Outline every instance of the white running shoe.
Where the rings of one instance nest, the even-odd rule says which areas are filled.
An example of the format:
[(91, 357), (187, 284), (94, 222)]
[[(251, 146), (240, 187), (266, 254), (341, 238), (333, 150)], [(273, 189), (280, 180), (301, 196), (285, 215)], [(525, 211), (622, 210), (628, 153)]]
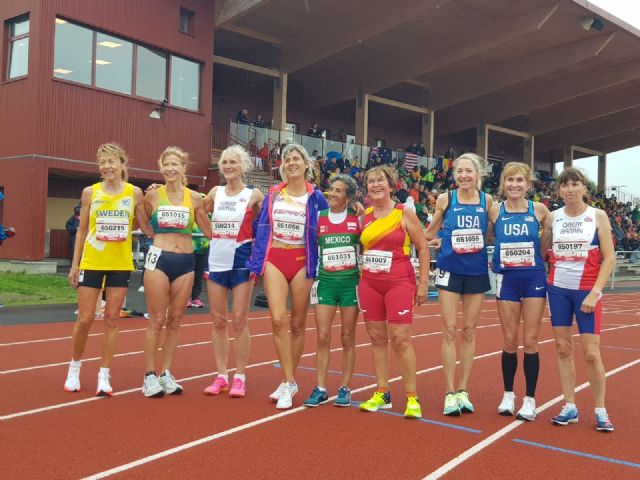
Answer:
[(164, 370), (166, 371), (159, 377), (159, 382), (163, 389), (165, 393), (169, 395), (176, 394), (182, 394), (183, 390), (182, 386), (176, 382), (175, 378), (168, 370)]
[(297, 392), (298, 390), (296, 385), (292, 385), (285, 383), (280, 393), (280, 396), (277, 402), (276, 409), (288, 409), (292, 407), (292, 403), (293, 397)]
[(269, 396), (269, 398), (273, 401), (278, 401), (282, 393), (282, 391), (286, 385), (286, 383), (283, 383), (279, 384), (275, 391), (272, 392)]
[(142, 391), (145, 397), (160, 397), (164, 396), (165, 392), (156, 375), (155, 374), (145, 375)]
[(501, 402), (498, 407), (497, 411), (499, 415), (509, 416), (513, 416), (515, 412), (515, 396), (514, 392), (504, 392), (503, 398)]
[(536, 406), (534, 397), (524, 396), (522, 408), (518, 411), (517, 415), (517, 419), (521, 420), (530, 421), (534, 421), (536, 417)]
[(67, 378), (64, 385), (64, 390), (68, 392), (80, 392), (81, 388), (79, 377), (80, 373), (80, 366), (76, 367), (69, 365), (68, 373)]
[(112, 388), (109, 381), (111, 375), (107, 374), (103, 374), (99, 373), (98, 376), (98, 380), (97, 387), (96, 396), (112, 396), (113, 392)]

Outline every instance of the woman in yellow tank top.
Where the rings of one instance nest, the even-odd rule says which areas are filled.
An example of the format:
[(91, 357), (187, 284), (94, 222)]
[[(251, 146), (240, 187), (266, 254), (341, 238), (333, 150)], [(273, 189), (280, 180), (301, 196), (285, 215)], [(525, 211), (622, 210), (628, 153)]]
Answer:
[[(147, 397), (160, 397), (165, 394), (179, 394), (183, 390), (170, 372), (177, 345), (179, 326), (192, 290), (195, 263), (191, 233), (194, 221), (205, 235), (210, 239), (212, 228), (201, 197), (198, 193), (186, 187), (186, 168), (189, 155), (178, 147), (167, 147), (161, 155), (158, 163), (166, 185), (149, 190), (145, 197), (145, 207), (155, 234), (153, 245), (149, 250), (145, 264), (144, 288), (149, 316), (144, 343), (144, 351), (146, 372), (142, 392)], [(161, 375), (157, 377), (155, 367), (155, 355), (159, 336), (162, 326), (166, 324), (166, 334), (162, 349), (163, 354)]]
[(153, 234), (144, 209), (143, 194), (140, 189), (127, 182), (128, 174), (127, 170), (128, 158), (122, 147), (116, 144), (104, 144), (99, 147), (97, 154), (99, 169), (102, 181), (83, 189), (80, 219), (69, 277), (70, 284), (78, 290), (78, 315), (73, 332), (73, 354), (64, 388), (68, 392), (80, 391), (81, 387), (79, 378), (81, 362), (89, 332), (95, 317), (95, 306), (104, 286), (106, 290), (106, 303), (104, 315), (104, 344), (98, 379), (97, 396), (112, 395), (109, 371), (115, 348), (118, 328), (117, 323), (126, 294), (131, 272), (134, 268), (132, 258), (132, 233), (134, 218), (147, 236)]

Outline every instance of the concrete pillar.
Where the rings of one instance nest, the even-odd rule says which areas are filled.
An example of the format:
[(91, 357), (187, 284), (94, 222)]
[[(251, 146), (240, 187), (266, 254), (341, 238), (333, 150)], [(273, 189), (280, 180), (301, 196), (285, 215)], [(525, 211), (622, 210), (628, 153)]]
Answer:
[(356, 96), (355, 128), (355, 143), (358, 145), (368, 146), (368, 98), (360, 84)]
[(476, 153), (481, 156), (486, 160), (488, 155), (488, 137), (489, 131), (486, 124), (483, 123), (477, 127), (476, 148)]
[(533, 135), (529, 138), (525, 138), (524, 140), (523, 163), (528, 164), (532, 171), (535, 171), (535, 143)]
[(571, 167), (573, 163), (573, 150), (572, 146), (564, 146), (563, 149), (563, 160), (564, 168)]
[(434, 157), (434, 113), (435, 112), (431, 111), (427, 114), (421, 114), (421, 141), (424, 145), (425, 150), (428, 157)]
[(597, 190), (598, 193), (604, 193), (606, 188), (606, 174), (607, 154), (602, 155), (598, 156), (598, 167)]
[(288, 75), (284, 72), (280, 78), (274, 79), (273, 111), (272, 129), (281, 131), (282, 132), (286, 130), (287, 104), (287, 95)]

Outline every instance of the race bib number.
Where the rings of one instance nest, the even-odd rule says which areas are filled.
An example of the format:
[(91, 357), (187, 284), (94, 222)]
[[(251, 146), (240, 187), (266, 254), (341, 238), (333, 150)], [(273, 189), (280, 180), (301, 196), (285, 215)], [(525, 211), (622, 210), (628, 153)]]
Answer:
[(286, 221), (276, 220), (274, 227), (274, 238), (281, 240), (290, 241), (301, 241), (304, 237), (304, 223), (299, 223)]
[(157, 216), (159, 228), (176, 229), (185, 229), (189, 222), (189, 208), (187, 207), (168, 205), (158, 207)]
[(589, 242), (582, 240), (564, 240), (555, 241), (552, 248), (556, 260), (565, 261), (578, 261), (587, 260), (588, 254)]
[(323, 267), (325, 271), (342, 271), (354, 269), (356, 266), (356, 254), (355, 249), (351, 246), (345, 246), (341, 247), (324, 248), (322, 252)]
[(449, 284), (450, 276), (450, 272), (438, 268), (436, 269), (435, 284), (436, 286), (440, 286), (447, 287)]
[(482, 232), (480, 229), (457, 229), (452, 231), (452, 248), (455, 253), (460, 254), (468, 254), (480, 252), (484, 247), (484, 240)]
[(129, 222), (128, 218), (96, 217), (96, 239), (100, 241), (109, 242), (121, 242), (127, 240), (129, 233)]
[(159, 248), (154, 246), (150, 246), (146, 256), (144, 268), (151, 271), (155, 270), (158, 261), (163, 251)]
[(240, 222), (234, 221), (213, 221), (212, 224), (212, 238), (227, 239), (233, 239), (237, 238), (240, 228)]
[(390, 273), (392, 262), (392, 252), (376, 250), (369, 250), (363, 253), (363, 270), (370, 273)]
[(535, 248), (533, 242), (513, 242), (509, 243), (503, 243), (500, 247), (500, 264), (501, 268), (514, 268), (531, 267), (535, 265)]
[(310, 305), (314, 305), (318, 304), (318, 296), (317, 292), (319, 280), (318, 282), (317, 280), (313, 282), (312, 287), (310, 293)]

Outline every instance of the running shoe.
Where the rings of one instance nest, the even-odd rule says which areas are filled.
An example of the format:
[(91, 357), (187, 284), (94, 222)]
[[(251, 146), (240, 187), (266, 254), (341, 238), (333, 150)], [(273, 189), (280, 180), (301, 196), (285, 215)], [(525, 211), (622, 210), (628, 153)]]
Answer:
[(498, 407), (497, 411), (499, 415), (508, 416), (513, 416), (515, 412), (515, 396), (513, 392), (504, 392), (503, 398), (501, 402)]
[(463, 390), (459, 390), (456, 394), (456, 400), (458, 404), (461, 413), (473, 413), (474, 409), (473, 405), (469, 400), (469, 393)]
[(145, 397), (164, 397), (165, 392), (156, 375), (155, 374), (145, 375), (142, 391)]
[(421, 406), (418, 397), (411, 396), (407, 398), (406, 408), (404, 413), (404, 417), (410, 419), (418, 419), (422, 417)]
[(605, 411), (605, 413), (596, 414), (596, 430), (604, 432), (614, 432), (614, 426), (609, 419), (608, 415)]
[(578, 423), (578, 412), (577, 408), (569, 406), (565, 404), (559, 414), (552, 418), (551, 422), (555, 425), (561, 426), (565, 426), (571, 423)]
[(80, 379), (79, 381), (80, 370), (80, 366), (76, 367), (69, 365), (68, 373), (67, 378), (64, 385), (64, 390), (68, 392), (77, 392), (81, 390)]
[(461, 412), (460, 413), (460, 408), (458, 403), (457, 398), (455, 393), (448, 393), (445, 397), (444, 407), (443, 414), (447, 416), (459, 416)]
[(294, 384), (285, 383), (283, 388), (281, 389), (280, 396), (277, 402), (276, 407), (278, 409), (288, 409), (292, 407), (293, 396), (297, 393), (298, 389)]
[(347, 407), (351, 405), (351, 392), (349, 388), (345, 386), (343, 386), (338, 389), (338, 393), (336, 398), (334, 402), (334, 406), (339, 407)]
[(182, 394), (183, 390), (182, 386), (176, 382), (175, 378), (168, 370), (164, 370), (166, 371), (159, 377), (159, 381), (165, 393), (169, 395), (178, 394)]
[(223, 392), (227, 392), (229, 388), (228, 382), (225, 378), (221, 376), (217, 376), (214, 380), (212, 384), (205, 388), (204, 393), (207, 395), (217, 395)]
[(323, 404), (328, 403), (328, 394), (326, 390), (322, 391), (317, 387), (315, 387), (312, 392), (310, 396), (304, 401), (303, 405), (306, 407), (317, 407)]
[(384, 393), (380, 392), (375, 392), (371, 398), (366, 401), (361, 403), (359, 407), (361, 411), (375, 412), (381, 409), (391, 409), (392, 405), (390, 395), (388, 391)]
[(110, 377), (109, 373), (105, 374), (101, 374), (99, 371), (98, 378), (96, 396), (112, 396), (113, 392), (112, 388), (109, 381)]
[[(282, 391), (282, 390), (286, 384), (287, 383), (281, 383), (274, 392), (272, 392), (269, 396), (270, 400), (276, 401), (280, 398)], [(298, 391), (298, 386), (294, 382), (292, 389), (293, 389), (293, 393), (294, 395), (299, 392)]]
[(193, 300), (190, 299), (187, 303), (186, 308), (193, 308), (194, 304), (193, 306)]
[(229, 396), (235, 398), (240, 398), (246, 396), (246, 391), (245, 382), (240, 378), (234, 378), (231, 388), (229, 391)]
[(194, 308), (203, 308), (204, 306), (203, 302), (198, 298), (191, 300), (191, 307)]
[(521, 408), (516, 415), (517, 419), (531, 422), (535, 420), (536, 416), (536, 407), (535, 398), (527, 396), (524, 396), (523, 403)]

